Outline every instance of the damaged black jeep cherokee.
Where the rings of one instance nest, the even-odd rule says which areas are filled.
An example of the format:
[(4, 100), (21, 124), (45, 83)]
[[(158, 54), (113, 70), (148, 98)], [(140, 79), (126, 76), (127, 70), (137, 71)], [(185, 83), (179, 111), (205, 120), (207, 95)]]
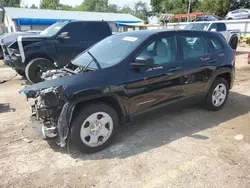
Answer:
[[(222, 108), (227, 99), (229, 91), (233, 86), (235, 67), (235, 57), (233, 51), (220, 34), (201, 31), (186, 31), (139, 31), (123, 33), (111, 36), (101, 41), (75, 58), (72, 63), (79, 67), (75, 70), (65, 69), (54, 72), (47, 72), (54, 78), (25, 88), (21, 92), (29, 98), (35, 98), (32, 110), (38, 131), (43, 138), (57, 138), (57, 143), (62, 147), (71, 144), (77, 146), (82, 152), (89, 153), (99, 151), (110, 143), (118, 129), (119, 125), (130, 120), (133, 115), (150, 110), (163, 105), (175, 102), (190, 101), (194, 102), (203, 101), (205, 107), (211, 110), (218, 110)], [(64, 73), (63, 77), (59, 76)]]

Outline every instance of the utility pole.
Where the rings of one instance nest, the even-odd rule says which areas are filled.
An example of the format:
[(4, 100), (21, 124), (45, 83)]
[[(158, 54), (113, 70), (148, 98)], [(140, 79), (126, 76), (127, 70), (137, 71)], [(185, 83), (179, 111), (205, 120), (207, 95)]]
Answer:
[[(188, 14), (190, 14), (191, 6), (191, 4), (192, 0), (189, 0), (188, 10)], [(189, 20), (189, 16), (187, 20), (188, 22)]]

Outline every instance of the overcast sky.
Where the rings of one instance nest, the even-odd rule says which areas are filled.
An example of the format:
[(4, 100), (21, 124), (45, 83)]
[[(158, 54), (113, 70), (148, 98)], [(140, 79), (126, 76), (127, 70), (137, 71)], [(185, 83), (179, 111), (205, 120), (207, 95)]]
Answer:
[[(119, 6), (127, 5), (127, 4), (131, 6), (133, 6), (136, 1), (137, 0), (109, 0), (109, 3), (116, 4)], [(65, 4), (67, 4), (73, 6), (81, 4), (84, 1), (82, 0), (60, 0), (60, 3)], [(40, 0), (22, 0), (22, 4), (25, 5), (32, 6), (30, 5), (35, 4), (37, 6), (39, 6), (40, 2)], [(149, 6), (150, 1), (151, 0), (141, 0), (148, 3)]]

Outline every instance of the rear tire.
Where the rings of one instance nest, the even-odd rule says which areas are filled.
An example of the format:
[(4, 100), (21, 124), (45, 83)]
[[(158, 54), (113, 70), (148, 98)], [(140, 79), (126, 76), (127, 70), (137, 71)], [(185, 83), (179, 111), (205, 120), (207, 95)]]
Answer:
[(227, 81), (223, 78), (216, 78), (210, 88), (205, 99), (204, 105), (206, 109), (214, 111), (220, 110), (223, 107), (227, 100), (229, 91), (229, 85)]
[(25, 69), (25, 74), (27, 79), (32, 83), (38, 83), (44, 80), (41, 78), (42, 72), (44, 72), (48, 70), (53, 69), (54, 67), (53, 63), (49, 60), (44, 58), (38, 58), (31, 60), (28, 64)]
[(114, 109), (110, 106), (104, 103), (95, 103), (89, 105), (82, 109), (72, 121), (71, 134), (71, 144), (76, 147), (83, 153), (93, 153), (99, 151), (103, 149), (109, 145), (113, 139), (119, 127), (118, 115)]
[(232, 49), (236, 50), (237, 49), (238, 41), (236, 37), (234, 37), (231, 42), (230, 45)]

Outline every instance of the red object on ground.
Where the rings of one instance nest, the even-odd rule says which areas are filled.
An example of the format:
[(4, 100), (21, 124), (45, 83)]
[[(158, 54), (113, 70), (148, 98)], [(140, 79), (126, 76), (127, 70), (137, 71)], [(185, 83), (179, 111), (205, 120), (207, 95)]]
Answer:
[(250, 53), (248, 53), (248, 64), (250, 64)]

